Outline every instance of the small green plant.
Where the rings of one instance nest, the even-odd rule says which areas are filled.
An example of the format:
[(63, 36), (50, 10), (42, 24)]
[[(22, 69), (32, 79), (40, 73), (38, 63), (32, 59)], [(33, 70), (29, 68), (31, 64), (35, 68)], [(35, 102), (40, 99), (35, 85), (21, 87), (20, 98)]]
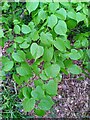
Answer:
[[(17, 84), (20, 88), (18, 95), (21, 100), (22, 98), (23, 109), (24, 107), (25, 112), (30, 112), (32, 109), (38, 116), (42, 116), (54, 105), (53, 96), (57, 96), (58, 84), (62, 79), (62, 73), (67, 74), (80, 74), (84, 71), (81, 69), (86, 69), (90, 73), (90, 62), (87, 61), (90, 59), (89, 36), (90, 34), (89, 29), (90, 27), (88, 17), (89, 19), (88, 8), (88, 3), (65, 2), (49, 2), (51, 3), (45, 2), (46, 3), (40, 2), (13, 3), (4, 2), (2, 5), (2, 17), (0, 21), (3, 25), (3, 28), (0, 28), (0, 38), (2, 38), (2, 43), (0, 43), (4, 49), (7, 42), (9, 44), (6, 50), (5, 53), (2, 58), (3, 67), (2, 65), (3, 78), (4, 80), (6, 74), (10, 73), (12, 78)], [(82, 64), (81, 67), (73, 62), (81, 60)]]

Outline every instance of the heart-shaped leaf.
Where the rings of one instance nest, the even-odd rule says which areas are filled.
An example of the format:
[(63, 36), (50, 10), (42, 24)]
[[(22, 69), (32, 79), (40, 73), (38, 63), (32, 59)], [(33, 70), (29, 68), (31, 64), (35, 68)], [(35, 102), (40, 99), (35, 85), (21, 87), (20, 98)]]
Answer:
[(25, 54), (22, 50), (18, 50), (15, 54), (15, 52), (12, 53), (12, 57), (15, 61), (19, 62), (23, 62), (25, 59)]
[(52, 29), (57, 23), (57, 17), (56, 16), (52, 14), (49, 18), (48, 16), (48, 26)]
[(54, 80), (50, 80), (46, 86), (45, 87), (46, 92), (50, 95), (52, 95), (52, 96), (57, 94), (57, 84)]
[(26, 2), (26, 9), (28, 10), (29, 14), (33, 11), (36, 10), (39, 4), (39, 2)]
[(20, 36), (15, 38), (15, 42), (20, 43), (24, 42), (24, 41), (23, 37)]
[(72, 65), (67, 69), (71, 72), (70, 73), (75, 74), (79, 74), (83, 71), (82, 70), (79, 66), (75, 65)]
[(38, 105), (39, 108), (46, 111), (49, 110), (50, 110), (54, 103), (51, 98), (50, 96), (47, 96), (43, 98)]
[(22, 25), (22, 33), (27, 34), (31, 32), (31, 30), (29, 26), (27, 25)]
[(31, 45), (29, 44), (25, 41), (26, 42), (24, 42), (18, 46), (21, 48), (26, 49)]
[(66, 14), (67, 16), (66, 11), (64, 8), (62, 8), (56, 11), (56, 15), (59, 19), (64, 20), (66, 19)]
[(39, 86), (37, 86), (36, 89), (34, 89), (31, 93), (32, 97), (36, 99), (37, 100), (39, 100), (43, 98), (44, 97), (44, 93), (43, 89)]
[(13, 68), (14, 62), (9, 60), (5, 62), (3, 68), (4, 71), (9, 71)]
[(33, 111), (37, 114), (36, 115), (40, 116), (44, 116), (45, 115), (45, 111), (40, 109), (36, 109)]
[(44, 51), (44, 57), (43, 55), (44, 60), (49, 62), (50, 61), (52, 60), (54, 51), (53, 47), (48, 48), (46, 47)]
[(54, 46), (59, 50), (63, 52), (65, 52), (66, 49), (65, 44), (65, 43), (62, 39), (58, 38), (57, 38), (55, 42), (54, 40)]
[(29, 112), (33, 109), (34, 109), (35, 104), (35, 100), (32, 98), (28, 99), (30, 98), (25, 98), (23, 102), (23, 107), (25, 111), (25, 112)]
[(73, 49), (72, 48), (70, 55), (69, 53), (69, 57), (73, 60), (77, 60), (81, 58), (81, 56), (79, 52), (77, 50)]
[(56, 33), (56, 34), (61, 35), (65, 35), (67, 31), (67, 27), (66, 23), (62, 20), (59, 20), (57, 25), (56, 25), (54, 29)]
[(16, 34), (20, 34), (20, 26), (19, 25), (15, 25), (14, 28), (15, 35)]
[(30, 46), (30, 51), (32, 55), (35, 59), (36, 60), (42, 56), (44, 52), (44, 48), (41, 46), (40, 46), (36, 43), (32, 43), (31, 48)]
[(16, 70), (19, 75), (24, 76), (28, 76), (26, 75), (31, 76), (32, 74), (31, 67), (26, 63), (22, 63), (21, 66), (17, 67)]
[(55, 13), (56, 11), (59, 7), (59, 2), (53, 2), (55, 3), (51, 2), (50, 2), (49, 6), (49, 10), (51, 13)]
[(57, 64), (52, 64), (52, 65), (46, 68), (45, 71), (46, 75), (49, 77), (55, 77), (59, 74), (60, 68), (61, 67)]
[(28, 87), (26, 86), (22, 88), (22, 92), (24, 97), (26, 98), (30, 98), (31, 96), (31, 91), (32, 91), (31, 87)]

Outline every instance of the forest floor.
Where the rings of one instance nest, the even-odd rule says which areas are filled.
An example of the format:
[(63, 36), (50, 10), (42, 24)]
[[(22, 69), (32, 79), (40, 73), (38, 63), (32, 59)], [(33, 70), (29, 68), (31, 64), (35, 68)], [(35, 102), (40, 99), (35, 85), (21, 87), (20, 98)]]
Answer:
[[(46, 113), (46, 115), (42, 118), (79, 118), (90, 118), (90, 104), (89, 106), (90, 100), (90, 78), (85, 76), (84, 74), (78, 75), (73, 75), (75, 76), (69, 75), (67, 75), (67, 76), (63, 74), (62, 81), (59, 83), (58, 88), (58, 95), (54, 97), (53, 98), (54, 102), (55, 100), (55, 104), (50, 111)], [(7, 76), (6, 74), (6, 78), (3, 82), (2, 91), (2, 117), (5, 118), (19, 118), (17, 117), (24, 118), (38, 118), (35, 114), (34, 116), (34, 112), (32, 111), (29, 113), (25, 114), (21, 105), (21, 102), (18, 97), (17, 93), (19, 89), (18, 88), (15, 82), (13, 81), (10, 73), (9, 72)], [(0, 55), (1, 57), (1, 53)], [(1, 66), (1, 62), (0, 64)], [(89, 74), (88, 76), (90, 76)]]
[[(90, 118), (90, 107), (89, 105), (90, 101), (89, 97), (90, 99), (90, 80), (89, 78), (85, 78), (85, 80), (82, 80), (84, 77), (84, 75), (80, 75), (82, 76), (80, 79), (80, 76), (69, 76), (63, 75), (63, 79), (62, 80), (58, 86), (58, 95), (52, 99), (55, 101), (55, 105), (52, 108), (43, 118), (79, 118)], [(11, 110), (14, 115), (15, 113), (16, 118), (18, 117), (18, 113), (17, 115), (16, 110), (19, 114), (19, 118), (20, 117), (24, 118), (25, 115), (27, 118), (32, 117), (37, 118), (39, 117), (35, 116), (33, 111), (32, 111), (29, 113), (25, 114), (23, 111), (22, 106), (20, 106), (21, 101), (18, 99), (16, 91), (16, 84), (12, 81), (10, 79), (10, 75), (9, 77), (8, 75), (7, 80), (6, 79), (3, 83), (3, 99), (2, 101), (4, 104), (3, 114), (2, 115), (6, 117), (8, 112), (10, 114), (9, 117), (11, 116), (11, 111), (10, 113)], [(7, 106), (5, 107), (7, 97), (9, 100)], [(10, 97), (11, 95), (11, 99)], [(12, 116), (13, 118), (13, 114)]]

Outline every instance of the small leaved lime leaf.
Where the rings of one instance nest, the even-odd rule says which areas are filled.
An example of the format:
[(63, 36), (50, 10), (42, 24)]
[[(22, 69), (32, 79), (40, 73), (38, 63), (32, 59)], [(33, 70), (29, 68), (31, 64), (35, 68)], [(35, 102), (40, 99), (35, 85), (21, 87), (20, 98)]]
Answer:
[(31, 93), (32, 89), (29, 87), (26, 86), (22, 88), (22, 92), (24, 97), (26, 98), (30, 98), (31, 97)]
[(49, 6), (49, 10), (52, 14), (53, 13), (59, 8), (59, 3), (57, 2), (52, 3), (54, 2), (50, 2)]
[(57, 84), (54, 80), (50, 80), (46, 86), (45, 88), (47, 93), (50, 95), (52, 95), (52, 96), (57, 94)]
[(68, 69), (70, 72), (70, 73), (75, 74), (79, 74), (83, 71), (82, 70), (79, 66), (75, 65), (70, 66)]
[(33, 109), (34, 109), (35, 104), (35, 100), (32, 98), (28, 99), (30, 98), (25, 98), (23, 102), (23, 107), (25, 111), (25, 112), (29, 112)]
[(26, 63), (22, 63), (21, 66), (17, 67), (16, 70), (18, 74), (22, 76), (27, 76), (25, 75), (31, 76), (32, 74), (32, 72), (30, 66)]
[(56, 33), (56, 34), (61, 35), (65, 35), (67, 31), (67, 27), (66, 23), (62, 20), (59, 20), (57, 25), (56, 25), (54, 29)]
[(18, 46), (23, 49), (27, 49), (30, 45), (30, 43), (29, 45), (26, 41), (24, 42), (23, 43)]
[(36, 10), (39, 4), (39, 2), (26, 2), (26, 9), (28, 10), (29, 14), (33, 11)]
[(66, 10), (63, 8), (60, 9), (56, 11), (56, 15), (59, 19), (64, 20), (66, 19)]
[(39, 108), (46, 111), (49, 110), (50, 110), (54, 103), (51, 98), (50, 96), (47, 96), (43, 98), (38, 105)]
[(37, 43), (32, 43), (31, 48), (30, 46), (30, 51), (32, 55), (36, 60), (42, 56), (44, 52), (44, 49), (41, 45), (40, 47)]
[(13, 78), (16, 83), (20, 85), (23, 83), (23, 79), (20, 79), (18, 75), (17, 77), (17, 74), (13, 74)]
[(48, 16), (48, 26), (52, 29), (57, 23), (57, 17), (56, 16), (52, 14), (49, 18)]
[(55, 77), (59, 74), (60, 68), (61, 67), (57, 64), (52, 64), (52, 65), (46, 68), (45, 71), (46, 75), (49, 77)]
[(45, 56), (43, 56), (45, 61), (49, 61), (48, 62), (52, 60), (53, 57), (53, 53), (54, 51), (53, 47), (49, 47), (51, 48), (45, 48), (44, 52), (45, 50), (44, 55)]
[(23, 62), (25, 59), (25, 54), (22, 50), (18, 50), (15, 54), (15, 52), (12, 53), (12, 57), (15, 61), (19, 62)]
[(4, 63), (3, 70), (5, 71), (9, 71), (13, 68), (14, 62), (9, 60), (8, 61)]
[(22, 33), (27, 34), (31, 32), (31, 31), (30, 27), (26, 25), (22, 25)]
[(31, 93), (32, 97), (36, 99), (37, 100), (39, 100), (43, 98), (44, 97), (44, 93), (43, 89), (39, 86), (37, 86), (36, 89), (34, 89)]
[(20, 37), (16, 37), (15, 40), (15, 42), (20, 43), (24, 42), (24, 38), (19, 36)]
[(69, 53), (69, 57), (73, 60), (77, 60), (81, 58), (81, 56), (79, 52), (77, 50), (73, 49), (72, 48), (70, 55)]
[(76, 19), (78, 23), (81, 21), (83, 21), (85, 19), (85, 15), (79, 12), (77, 13), (76, 14)]
[(0, 38), (4, 37), (4, 33), (2, 29), (0, 27)]
[(45, 115), (45, 111), (40, 109), (36, 109), (33, 111), (37, 114), (36, 115), (40, 116), (44, 116)]
[(65, 52), (66, 49), (65, 44), (63, 40), (59, 38), (58, 37), (54, 43), (54, 46), (59, 50), (63, 52)]
[(19, 25), (15, 25), (14, 28), (15, 35), (16, 34), (20, 34), (20, 26)]

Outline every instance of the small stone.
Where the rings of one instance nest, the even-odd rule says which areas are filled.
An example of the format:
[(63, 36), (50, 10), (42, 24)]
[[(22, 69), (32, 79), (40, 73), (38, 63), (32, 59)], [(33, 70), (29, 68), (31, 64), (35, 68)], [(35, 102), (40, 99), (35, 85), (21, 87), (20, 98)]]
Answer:
[(60, 99), (63, 97), (60, 95), (57, 97)]

